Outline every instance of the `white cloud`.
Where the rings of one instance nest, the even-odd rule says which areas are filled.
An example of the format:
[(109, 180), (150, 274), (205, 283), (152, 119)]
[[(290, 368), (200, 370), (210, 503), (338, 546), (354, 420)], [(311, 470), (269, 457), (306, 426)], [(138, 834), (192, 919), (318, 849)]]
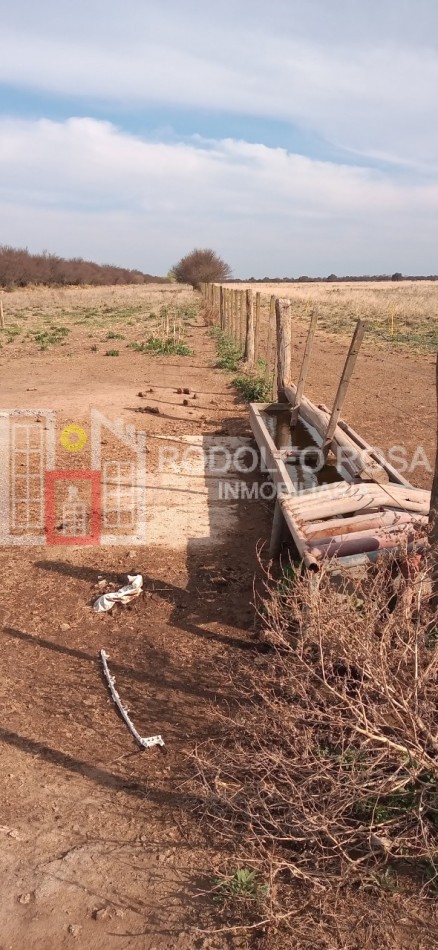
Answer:
[(82, 5), (52, 0), (43, 0), (38, 4), (17, 0), (3, 15), (0, 42), (0, 80), (21, 88), (82, 97), (93, 103), (102, 100), (128, 109), (159, 105), (203, 109), (281, 119), (298, 123), (338, 145), (365, 155), (380, 157), (424, 169), (438, 165), (438, 134), (436, 92), (438, 85), (438, 59), (436, 52), (438, 13), (434, 0), (366, 0), (274, 0), (268, 5), (262, 0), (224, 0), (218, 5), (192, 0), (125, 0), (123, 7), (114, 0), (90, 0)]
[(395, 182), (379, 171), (316, 161), (278, 149), (232, 140), (171, 143), (150, 142), (124, 133), (109, 123), (87, 118), (74, 118), (65, 122), (0, 120), (0, 220), (5, 241), (39, 250), (45, 247), (67, 255), (82, 255), (164, 274), (176, 258), (196, 244), (213, 245), (232, 265), (236, 275), (293, 274), (303, 273), (409, 271), (436, 271), (435, 251), (437, 234), (438, 185), (431, 180), (414, 186), (405, 180)]

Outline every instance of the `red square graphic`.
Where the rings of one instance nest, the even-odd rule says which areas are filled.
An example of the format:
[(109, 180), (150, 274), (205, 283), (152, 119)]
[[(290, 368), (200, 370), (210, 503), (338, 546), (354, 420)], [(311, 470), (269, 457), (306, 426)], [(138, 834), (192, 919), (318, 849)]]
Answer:
[[(100, 544), (101, 534), (101, 472), (86, 470), (55, 470), (45, 472), (45, 523), (46, 543), (53, 545), (73, 545), (82, 546), (87, 545), (91, 546)], [(75, 480), (91, 482), (91, 518), (90, 522), (91, 530), (88, 535), (65, 535), (55, 534), (55, 523), (56, 519), (55, 504), (55, 482), (60, 481), (75, 481)]]

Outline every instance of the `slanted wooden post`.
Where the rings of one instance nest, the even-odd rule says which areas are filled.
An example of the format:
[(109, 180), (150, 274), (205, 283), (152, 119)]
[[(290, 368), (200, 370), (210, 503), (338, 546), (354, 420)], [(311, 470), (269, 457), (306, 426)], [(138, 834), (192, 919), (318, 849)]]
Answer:
[(5, 328), (4, 312), (3, 305), (3, 292), (1, 292), (0, 295), (0, 328), (3, 329)]
[(291, 367), (291, 302), (288, 300), (281, 300), (276, 297), (275, 302), (276, 326), (277, 356), (277, 393), (279, 402), (286, 402), (288, 401), (283, 388), (288, 385), (290, 381)]
[(255, 318), (254, 341), (254, 362), (256, 366), (259, 355), (259, 336), (260, 328), (261, 306), (261, 293), (256, 291), (255, 302), (256, 300), (255, 311)]
[(251, 289), (246, 289), (246, 329), (245, 340), (244, 359), (251, 368), (254, 364), (254, 318), (253, 297), (253, 293)]
[(295, 402), (291, 417), (291, 425), (296, 425), (299, 415), (299, 411), (307, 377), (310, 361), (312, 345), (316, 329), (318, 317), (317, 309), (313, 309), (309, 326), (303, 359), (297, 386), (297, 390)]
[(349, 384), (354, 370), (358, 355), (364, 336), (366, 325), (364, 321), (358, 320), (349, 349), (337, 392), (328, 426), (325, 435), (323, 447), (323, 452), (327, 455), (339, 420), (348, 389)]

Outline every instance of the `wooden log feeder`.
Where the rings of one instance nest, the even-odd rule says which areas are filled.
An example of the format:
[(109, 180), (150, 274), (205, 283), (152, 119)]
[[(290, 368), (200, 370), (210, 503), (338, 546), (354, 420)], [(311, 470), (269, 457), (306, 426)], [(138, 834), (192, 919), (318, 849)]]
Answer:
[(404, 551), (421, 550), (425, 543), (432, 493), (414, 487), (358, 433), (340, 417), (365, 330), (364, 324), (358, 321), (348, 353), (332, 410), (323, 405), (316, 405), (303, 394), (311, 357), (311, 350), (316, 328), (317, 314), (312, 312), (301, 369), (296, 386), (290, 379), (291, 344), (291, 323), (290, 302), (275, 301), (277, 346), (277, 402), (250, 404), (251, 427), (261, 454), (262, 471), (267, 473), (275, 486), (276, 500), (270, 548), (271, 559), (277, 557), (284, 541), (292, 540), (305, 567), (317, 572), (323, 562), (348, 567), (374, 560), (385, 550)]

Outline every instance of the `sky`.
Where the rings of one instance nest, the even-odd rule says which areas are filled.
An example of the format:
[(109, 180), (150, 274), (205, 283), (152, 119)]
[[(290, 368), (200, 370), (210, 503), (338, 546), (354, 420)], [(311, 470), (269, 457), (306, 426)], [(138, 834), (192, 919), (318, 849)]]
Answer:
[(395, 272), (425, 274), (438, 272), (438, 5), (435, 0), (245, 0), (91, 0), (78, 4), (65, 0), (16, 0), (3, 9), (0, 37), (0, 243), (137, 268), (160, 275), (194, 247), (213, 247), (230, 265), (235, 277), (317, 276)]

